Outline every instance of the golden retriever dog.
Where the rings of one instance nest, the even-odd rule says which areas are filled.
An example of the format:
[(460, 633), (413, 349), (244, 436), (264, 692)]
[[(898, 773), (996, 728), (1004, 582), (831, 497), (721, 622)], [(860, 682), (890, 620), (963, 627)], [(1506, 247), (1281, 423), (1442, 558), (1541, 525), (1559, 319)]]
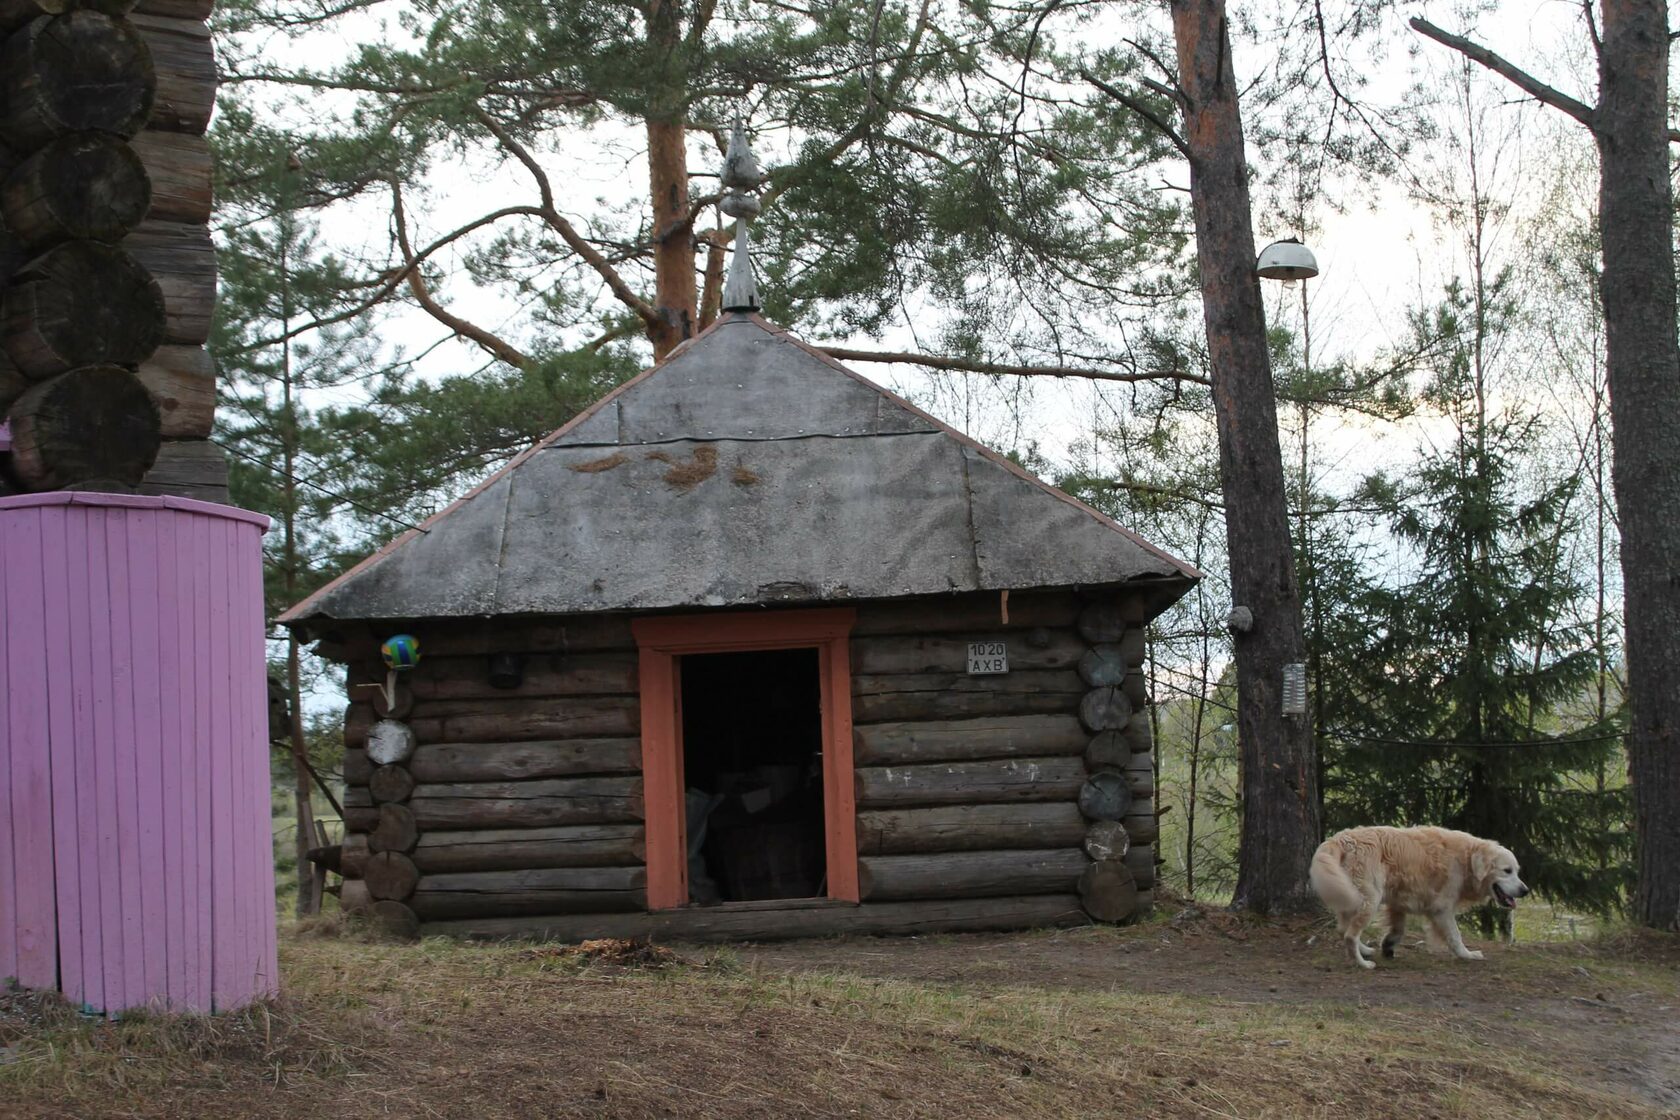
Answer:
[(1461, 959), (1480, 960), (1484, 954), (1466, 948), (1454, 916), (1459, 909), (1488, 900), (1510, 910), (1530, 890), (1518, 876), (1518, 860), (1505, 846), (1463, 832), (1434, 827), (1400, 828), (1380, 826), (1347, 829), (1326, 840), (1316, 851), (1310, 867), (1310, 884), (1328, 909), (1336, 916), (1349, 958), (1362, 968), (1374, 969), (1373, 950), (1361, 937), (1380, 909), (1386, 911), (1387, 932), (1381, 943), (1383, 957), (1392, 958), (1409, 914), (1422, 914), (1435, 937)]

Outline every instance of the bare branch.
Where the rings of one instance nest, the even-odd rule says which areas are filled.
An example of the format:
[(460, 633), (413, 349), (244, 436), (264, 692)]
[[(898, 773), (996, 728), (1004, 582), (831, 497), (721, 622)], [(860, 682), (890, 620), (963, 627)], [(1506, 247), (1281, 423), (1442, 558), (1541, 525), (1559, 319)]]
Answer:
[(1409, 19), (1409, 25), (1417, 32), (1457, 51), (1473, 61), (1505, 78), (1536, 99), (1566, 113), (1591, 129), (1595, 129), (1596, 110), (1580, 101), (1546, 85), (1489, 49), (1464, 37), (1445, 31), (1418, 16)]
[(1018, 365), (969, 360), (960, 358), (909, 352), (866, 351), (834, 346), (817, 346), (818, 350), (838, 360), (867, 362), (912, 364), (927, 368), (989, 375), (1066, 378), (1122, 382), (1179, 381), (1206, 385), (1211, 383), (1207, 378), (1184, 372), (1126, 373), (1089, 368), (1042, 365)]
[(602, 254), (592, 246), (556, 208), (552, 186), (546, 173), (527, 149), (521, 144), (487, 112), (475, 107), (475, 116), (509, 153), (525, 166), (537, 184), (542, 202), (540, 213), (544, 220), (603, 280), (616, 297), (650, 326), (662, 326), (663, 322), (657, 310), (635, 292)]
[(394, 225), (397, 242), (404, 259), (406, 277), (411, 292), (422, 308), (457, 334), (472, 341), (498, 359), (518, 368), (525, 368), (530, 362), (528, 356), (492, 333), (450, 313), (438, 303), (428, 290), (408, 236), (400, 186), (394, 177), (391, 182)]

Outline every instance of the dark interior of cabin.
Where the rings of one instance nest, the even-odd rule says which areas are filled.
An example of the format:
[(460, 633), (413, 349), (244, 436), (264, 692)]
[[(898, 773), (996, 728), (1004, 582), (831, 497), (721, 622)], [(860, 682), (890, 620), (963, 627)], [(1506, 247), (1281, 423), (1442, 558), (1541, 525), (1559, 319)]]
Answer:
[(818, 652), (813, 648), (683, 656), (680, 661), (690, 903), (695, 904), (822, 896), (826, 887), (822, 744)]

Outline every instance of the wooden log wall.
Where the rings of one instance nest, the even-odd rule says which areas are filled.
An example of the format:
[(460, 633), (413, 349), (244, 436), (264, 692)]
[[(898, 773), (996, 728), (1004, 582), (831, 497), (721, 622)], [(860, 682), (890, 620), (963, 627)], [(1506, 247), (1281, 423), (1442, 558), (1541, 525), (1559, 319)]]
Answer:
[[(393, 928), (465, 933), (635, 930), (693, 937), (774, 936), (855, 930), (1002, 928), (1019, 912), (1039, 923), (1125, 919), (1152, 900), (1156, 832), (1152, 759), (1142, 678), (1142, 605), (1124, 596), (1015, 595), (1005, 624), (997, 596), (966, 596), (939, 603), (860, 604), (851, 645), (860, 907), (740, 904), (647, 915), (637, 660), (627, 620), (607, 617), (570, 621), (402, 622), (323, 635), (323, 651), (347, 662), (353, 699), (346, 715), (347, 836), (342, 858), (349, 904), (373, 905)], [(422, 658), (387, 699), (377, 641), (404, 630), (419, 637)], [(966, 650), (975, 640), (1006, 643), (1009, 673), (969, 675)], [(520, 654), (518, 687), (491, 684), (490, 653)]]
[[(1085, 913), (1101, 920), (1124, 920), (1151, 899), (1156, 831), (1142, 672), (1143, 605), (1122, 593), (1087, 596), (1037, 593), (1014, 595), (1006, 606), (999, 595), (966, 596), (943, 602), (862, 605), (852, 639), (853, 709), (861, 895), (869, 902), (1079, 893)], [(967, 653), (971, 642), (1004, 642), (1009, 670), (1001, 674), (968, 674)]]
[[(531, 915), (614, 914), (646, 910), (645, 865), (637, 659), (627, 622), (593, 619), (574, 625), (497, 622), (488, 626), (414, 623), (350, 635), (325, 647), (347, 660), (352, 699), (345, 722), (346, 841), (342, 859), (350, 903), (370, 908), (377, 921), (400, 933), (439, 920), (501, 920)], [(400, 673), (394, 694), (387, 698), (377, 641), (406, 629), (420, 638), (419, 665)], [(520, 683), (510, 688), (491, 684), (491, 652), (520, 655)]]
[(12, 490), (105, 489), (226, 501), (226, 461), (210, 437), (216, 377), (205, 347), (214, 302), (216, 274), (210, 235), (211, 161), (205, 134), (218, 84), (204, 0), (103, 0), (89, 5), (50, 0), (0, 0), (0, 413), (14, 432), (10, 460), (0, 472), (0, 485)]

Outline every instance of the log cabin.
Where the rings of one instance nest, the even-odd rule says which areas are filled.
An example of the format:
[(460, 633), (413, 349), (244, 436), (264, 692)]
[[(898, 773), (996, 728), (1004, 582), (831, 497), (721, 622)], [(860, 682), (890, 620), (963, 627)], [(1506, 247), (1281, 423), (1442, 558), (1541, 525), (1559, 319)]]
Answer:
[[(394, 928), (476, 936), (739, 938), (1018, 927), (1125, 919), (1150, 902), (1156, 863), (1152, 744), (1143, 671), (1145, 625), (1200, 578), (1194, 569), (746, 309), (737, 308), (510, 463), (460, 500), (289, 611), (281, 620), (348, 668), (346, 841), (339, 857), (347, 906), (367, 906)], [(381, 642), (399, 632), (417, 639), (420, 659), (388, 688)]]

